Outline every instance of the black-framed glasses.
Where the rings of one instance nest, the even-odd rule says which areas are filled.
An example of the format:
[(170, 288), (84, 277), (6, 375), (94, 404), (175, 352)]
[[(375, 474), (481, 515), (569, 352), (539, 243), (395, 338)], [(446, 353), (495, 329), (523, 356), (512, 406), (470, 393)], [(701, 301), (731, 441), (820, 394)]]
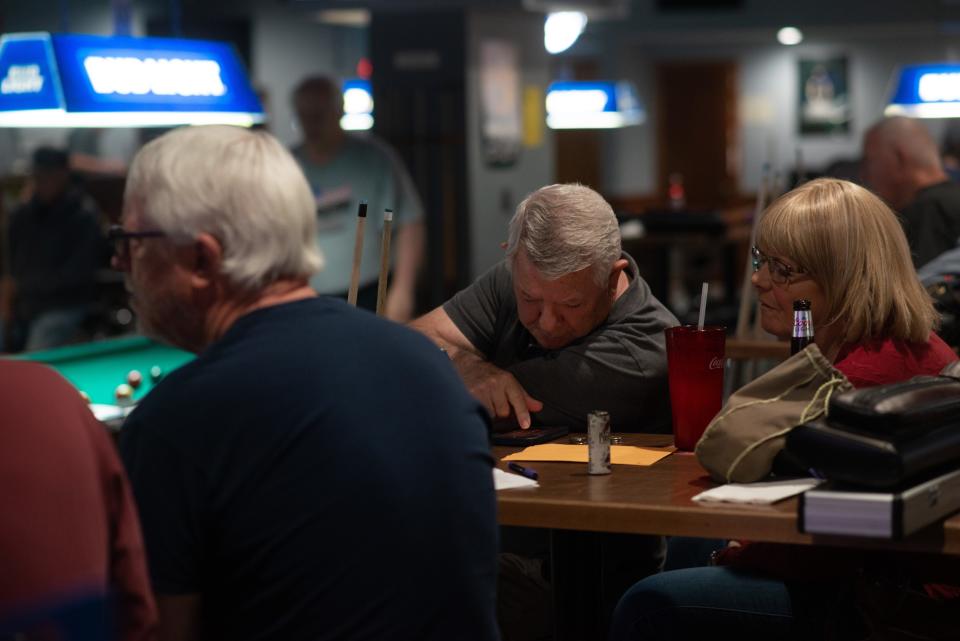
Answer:
[(807, 273), (801, 268), (793, 268), (779, 260), (769, 256), (762, 252), (755, 245), (751, 249), (752, 263), (754, 271), (758, 271), (766, 263), (771, 280), (774, 284), (781, 285), (789, 284), (794, 276)]
[(166, 237), (168, 233), (157, 230), (135, 231), (128, 231), (119, 225), (113, 225), (109, 227), (107, 234), (107, 239), (112, 245), (114, 254), (120, 262), (124, 262), (128, 260), (130, 255), (129, 244), (131, 239), (141, 239)]

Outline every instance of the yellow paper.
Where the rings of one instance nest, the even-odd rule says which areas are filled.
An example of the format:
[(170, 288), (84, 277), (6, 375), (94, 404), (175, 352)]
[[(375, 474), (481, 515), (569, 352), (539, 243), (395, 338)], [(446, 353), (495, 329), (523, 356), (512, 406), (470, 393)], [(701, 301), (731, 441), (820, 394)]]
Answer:
[[(586, 463), (588, 459), (588, 445), (547, 443), (528, 447), (523, 450), (507, 456), (501, 459), (507, 461), (549, 461)], [(662, 447), (644, 447), (621, 445), (611, 445), (611, 463), (629, 465), (648, 466), (653, 464), (672, 453), (676, 448), (672, 446)]]

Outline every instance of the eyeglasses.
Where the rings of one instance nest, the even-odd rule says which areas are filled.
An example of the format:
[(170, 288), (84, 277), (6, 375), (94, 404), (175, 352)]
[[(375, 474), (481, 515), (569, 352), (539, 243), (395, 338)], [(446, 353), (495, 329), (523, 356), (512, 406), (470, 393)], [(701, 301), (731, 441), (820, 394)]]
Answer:
[(751, 249), (752, 263), (754, 271), (758, 271), (765, 264), (767, 264), (771, 281), (775, 284), (780, 285), (785, 285), (790, 284), (794, 275), (807, 273), (801, 268), (793, 268), (779, 260), (765, 254), (754, 245)]
[(137, 231), (125, 231), (122, 226), (117, 225), (113, 225), (109, 227), (107, 234), (107, 240), (112, 244), (114, 253), (117, 259), (122, 263), (128, 261), (130, 254), (130, 240), (137, 239), (166, 237), (167, 233), (159, 230)]

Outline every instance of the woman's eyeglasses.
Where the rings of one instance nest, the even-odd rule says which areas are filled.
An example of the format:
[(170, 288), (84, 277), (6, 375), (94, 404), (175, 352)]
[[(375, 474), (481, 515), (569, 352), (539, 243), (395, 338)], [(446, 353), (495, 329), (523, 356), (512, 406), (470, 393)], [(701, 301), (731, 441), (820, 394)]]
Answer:
[(167, 233), (159, 230), (143, 231), (125, 231), (122, 226), (114, 225), (109, 227), (107, 234), (107, 240), (112, 244), (114, 253), (118, 260), (125, 263), (129, 258), (130, 252), (130, 239), (139, 239), (166, 237)]
[(789, 284), (794, 275), (803, 274), (807, 273), (803, 269), (799, 268), (795, 269), (775, 258), (769, 256), (760, 251), (755, 245), (751, 249), (752, 263), (754, 271), (758, 271), (766, 263), (771, 280), (774, 284), (781, 285)]

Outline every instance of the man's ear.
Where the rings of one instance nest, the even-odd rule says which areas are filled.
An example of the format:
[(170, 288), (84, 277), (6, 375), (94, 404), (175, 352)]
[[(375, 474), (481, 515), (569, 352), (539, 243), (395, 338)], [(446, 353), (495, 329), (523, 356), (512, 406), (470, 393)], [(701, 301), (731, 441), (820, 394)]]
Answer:
[(193, 256), (192, 264), (190, 264), (191, 284), (195, 289), (204, 289), (210, 287), (220, 274), (223, 260), (223, 249), (218, 239), (207, 233), (200, 233), (192, 245)]
[(618, 284), (621, 273), (628, 267), (629, 263), (626, 259), (622, 258), (616, 261), (612, 266), (608, 282), (608, 288), (612, 294), (616, 294)]

